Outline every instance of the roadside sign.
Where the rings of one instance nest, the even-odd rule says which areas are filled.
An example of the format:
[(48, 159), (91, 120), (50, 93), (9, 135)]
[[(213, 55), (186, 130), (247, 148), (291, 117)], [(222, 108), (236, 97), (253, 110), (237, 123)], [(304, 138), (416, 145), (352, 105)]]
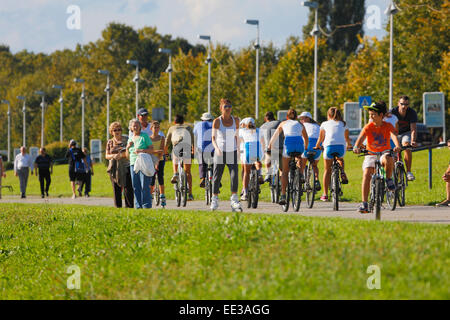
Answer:
[(29, 150), (30, 157), (32, 158), (32, 159), (33, 164), (35, 160), (39, 154), (39, 148), (37, 147), (30, 147)]
[(277, 120), (282, 121), (286, 120), (288, 110), (279, 110), (277, 113)]
[(102, 157), (101, 148), (102, 143), (100, 139), (91, 139), (90, 142), (90, 152), (91, 160), (94, 162), (101, 162)]
[(359, 108), (363, 109), (364, 106), (370, 106), (372, 102), (371, 96), (360, 96), (359, 99)]
[(443, 92), (424, 92), (423, 95), (423, 106), (424, 124), (429, 128), (443, 128), (443, 135), (444, 141), (446, 141), (445, 114), (445, 98)]
[(164, 108), (153, 108), (152, 111), (152, 120), (155, 120), (160, 121), (164, 120)]
[(362, 111), (359, 106), (360, 104), (356, 102), (348, 102), (344, 103), (344, 121), (346, 121), (347, 127), (350, 129), (361, 129), (361, 115)]

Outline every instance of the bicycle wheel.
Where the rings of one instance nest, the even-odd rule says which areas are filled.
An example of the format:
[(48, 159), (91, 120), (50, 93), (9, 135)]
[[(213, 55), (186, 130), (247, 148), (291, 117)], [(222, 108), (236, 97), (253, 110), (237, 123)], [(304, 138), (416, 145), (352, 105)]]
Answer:
[(183, 169), (183, 171), (180, 175), (181, 186), (180, 191), (181, 189), (181, 194), (182, 206), (185, 207), (186, 207), (188, 195), (187, 180), (186, 172)]
[(395, 175), (397, 179), (398, 189), (398, 203), (400, 207), (406, 206), (405, 205), (405, 200), (406, 180), (406, 174), (403, 165), (399, 165), (395, 167)]
[(308, 208), (312, 208), (314, 204), (314, 200), (316, 191), (315, 186), (315, 182), (316, 180), (312, 164), (310, 163), (309, 163), (306, 168), (305, 173), (305, 185)]
[(251, 172), (248, 186), (247, 195), (247, 208), (251, 208), (253, 192), (252, 187), (253, 173)]
[(294, 211), (298, 212), (300, 208), (301, 200), (302, 192), (303, 194), (302, 188), (302, 184), (300, 180), (300, 169), (297, 168), (295, 172), (294, 182), (293, 189), (292, 198)]
[(278, 169), (274, 175), (274, 185), (275, 199), (275, 203), (277, 203), (279, 202), (279, 198), (281, 193), (281, 182), (279, 174), (279, 173)]
[(157, 207), (160, 203), (160, 194), (159, 185), (157, 177), (157, 175), (154, 176), (155, 181), (154, 192), (155, 204)]
[(206, 173), (205, 182), (205, 195), (206, 205), (210, 205), (211, 204), (212, 196), (212, 186), (210, 178), (210, 170), (208, 169)]
[(333, 209), (334, 211), (338, 211), (339, 209), (339, 197), (340, 193), (339, 186), (339, 179), (338, 174), (339, 176), (339, 170), (335, 170), (335, 168), (332, 172), (331, 179), (331, 192), (333, 200)]
[(257, 208), (259, 197), (259, 188), (258, 175), (256, 169), (254, 171), (253, 177), (254, 175), (253, 184), (253, 192), (251, 204), (252, 208), (255, 209)]
[(181, 193), (179, 189), (179, 185), (178, 184), (175, 191), (175, 195), (176, 203), (177, 207), (180, 207), (181, 203)]
[(396, 189), (394, 191), (390, 191), (387, 186), (387, 183), (385, 187), (386, 193), (386, 202), (390, 210), (393, 211), (396, 209), (397, 200), (398, 196), (397, 183), (397, 179), (395, 175), (395, 173), (393, 178), (394, 180), (394, 184), (396, 187)]
[(287, 212), (289, 208), (289, 204), (290, 202), (293, 185), (293, 178), (290, 176), (292, 175), (291, 172), (289, 172), (287, 189), (286, 192), (286, 204), (281, 206), (284, 212)]
[(381, 205), (382, 191), (383, 185), (382, 187), (383, 181), (380, 179), (379, 178), (376, 182), (375, 187), (375, 218), (376, 220), (380, 220), (381, 216)]

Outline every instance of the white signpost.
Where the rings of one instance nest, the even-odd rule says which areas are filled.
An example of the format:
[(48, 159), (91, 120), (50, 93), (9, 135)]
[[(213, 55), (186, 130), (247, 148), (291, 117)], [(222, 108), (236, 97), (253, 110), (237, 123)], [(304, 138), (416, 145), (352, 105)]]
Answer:
[(102, 152), (101, 154), (102, 148), (102, 143), (100, 139), (91, 139), (90, 142), (90, 152), (91, 160), (94, 162), (101, 162), (102, 160)]
[(446, 139), (445, 112), (445, 98), (443, 92), (425, 92), (423, 95), (423, 106), (424, 124), (429, 128), (443, 128), (443, 140), (445, 143)]
[(282, 121), (286, 120), (288, 110), (279, 110), (277, 113), (277, 120)]
[(153, 108), (152, 111), (152, 120), (155, 120), (160, 121), (164, 120), (164, 108)]
[(344, 103), (344, 121), (346, 121), (347, 127), (350, 129), (361, 129), (361, 114), (362, 109), (360, 109), (359, 104), (358, 102), (348, 102)]
[(29, 153), (32, 159), (33, 164), (35, 160), (39, 154), (39, 148), (37, 147), (30, 147), (29, 149)]

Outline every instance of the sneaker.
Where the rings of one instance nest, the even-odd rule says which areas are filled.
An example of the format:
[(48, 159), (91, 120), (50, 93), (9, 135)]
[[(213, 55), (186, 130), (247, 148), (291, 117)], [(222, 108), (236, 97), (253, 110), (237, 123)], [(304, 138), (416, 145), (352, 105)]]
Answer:
[(189, 194), (188, 199), (188, 201), (193, 201), (194, 199), (193, 195), (191, 194)]
[(241, 201), (247, 201), (248, 200), (247, 193), (243, 193), (240, 198)]
[(364, 213), (369, 213), (368, 204), (367, 202), (362, 202), (359, 208), (358, 209), (359, 213), (366, 214)]
[(22, 193), (21, 196), (22, 199), (25, 198), (25, 194)]
[(45, 198), (45, 195), (43, 194), (42, 193), (41, 198)]
[(164, 206), (162, 207), (166, 206), (166, 198), (164, 194), (161, 194), (160, 196), (161, 206)]
[(76, 194), (73, 194), (72, 197), (72, 199), (76, 199)]
[(47, 190), (46, 195), (48, 198), (49, 196), (49, 194)]
[(205, 188), (205, 178), (201, 178), (200, 184), (200, 188)]
[(412, 172), (408, 172), (407, 175), (407, 180), (410, 181), (414, 181), (415, 179), (415, 178)]
[(325, 202), (328, 201), (328, 196), (326, 195), (322, 195), (320, 198), (320, 200)]
[(450, 203), (450, 200), (445, 200), (440, 203), (436, 204), (436, 207), (448, 207)]
[(217, 195), (214, 195), (212, 198), (210, 208), (211, 210), (215, 210), (218, 209), (218, 204), (219, 200)]
[(178, 182), (178, 175), (179, 177), (178, 173), (176, 173), (172, 176), (171, 181), (172, 182), (170, 183), (175, 184)]
[(82, 197), (82, 193), (80, 189), (78, 189), (78, 193), (79, 197)]
[(321, 189), (321, 185), (319, 181), (317, 179), (314, 184), (315, 189), (316, 191), (320, 191)]
[(232, 196), (230, 198), (230, 203), (233, 211), (234, 210), (240, 210), (242, 209), (241, 204), (240, 202), (237, 194), (232, 194)]
[(91, 197), (90, 196), (89, 193), (86, 193), (85, 196), (87, 198)]
[(393, 180), (391, 179), (386, 179), (387, 188), (391, 191), (395, 191), (395, 185)]
[(348, 184), (348, 179), (345, 172), (343, 170), (341, 173), (341, 180), (342, 184)]
[(285, 205), (286, 203), (286, 195), (281, 195), (278, 203), (281, 205)]

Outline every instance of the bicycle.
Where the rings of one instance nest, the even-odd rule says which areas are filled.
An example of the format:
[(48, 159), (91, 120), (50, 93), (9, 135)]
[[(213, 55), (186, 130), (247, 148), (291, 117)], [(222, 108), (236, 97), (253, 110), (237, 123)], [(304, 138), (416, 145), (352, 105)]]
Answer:
[(210, 205), (211, 204), (212, 196), (212, 192), (213, 172), (213, 165), (211, 160), (208, 160), (206, 175), (205, 180), (205, 195), (206, 205)]
[(298, 212), (300, 208), (302, 193), (303, 195), (303, 182), (300, 178), (300, 173), (301, 175), (300, 169), (297, 165), (297, 163), (300, 159), (302, 153), (298, 152), (289, 153), (290, 158), (289, 162), (289, 166), (288, 181), (286, 193), (286, 204), (282, 205), (283, 211), (287, 212), (289, 208), (289, 203), (292, 198), (292, 204), (294, 211)]
[(375, 171), (371, 178), (370, 185), (369, 202), (368, 204), (369, 208), (369, 212), (375, 212), (375, 219), (380, 221), (381, 217), (381, 207), (383, 200), (385, 192), (386, 183), (385, 172), (380, 159), (383, 154), (388, 154), (392, 156), (392, 150), (388, 150), (381, 152), (373, 152), (369, 150), (362, 150), (363, 155), (359, 156), (375, 155), (377, 158), (375, 162)]
[(332, 153), (333, 159), (332, 165), (331, 182), (330, 188), (331, 194), (333, 201), (333, 210), (335, 211), (339, 211), (339, 199), (343, 196), (342, 187), (341, 176), (342, 168), (339, 162), (338, 163), (339, 153)]
[(256, 209), (258, 204), (259, 195), (261, 191), (260, 189), (259, 178), (259, 173), (257, 169), (256, 168), (255, 164), (252, 164), (250, 172), (250, 176), (249, 180), (247, 196), (248, 208), (252, 207), (252, 208)]
[(315, 198), (316, 190), (315, 185), (316, 187), (316, 181), (318, 181), (317, 176), (316, 178), (313, 166), (313, 165), (315, 161), (314, 157), (316, 156), (316, 151), (308, 151), (307, 154), (307, 158), (308, 162), (305, 168), (304, 176), (305, 178), (304, 191), (306, 192), (306, 196), (308, 207), (308, 208), (312, 208), (313, 207)]
[(185, 153), (183, 150), (180, 150), (177, 156), (179, 157), (178, 166), (178, 171), (179, 175), (178, 178), (177, 183), (174, 184), (175, 193), (175, 197), (177, 206), (178, 208), (182, 204), (183, 207), (186, 207), (188, 196), (187, 175), (184, 169), (184, 161), (183, 157)]
[(401, 154), (402, 151), (406, 149), (412, 149), (412, 147), (402, 147), (402, 150), (395, 155), (394, 172), (394, 182), (396, 186), (396, 192), (397, 202), (400, 207), (405, 206), (405, 191), (408, 184), (405, 167)]
[[(270, 178), (269, 184), (271, 195), (271, 199), (272, 203), (278, 203), (281, 192), (281, 181), (280, 176), (279, 163), (278, 159), (273, 159), (271, 163), (272, 174)], [(270, 156), (271, 154), (271, 150), (267, 149), (266, 150), (266, 154)]]

